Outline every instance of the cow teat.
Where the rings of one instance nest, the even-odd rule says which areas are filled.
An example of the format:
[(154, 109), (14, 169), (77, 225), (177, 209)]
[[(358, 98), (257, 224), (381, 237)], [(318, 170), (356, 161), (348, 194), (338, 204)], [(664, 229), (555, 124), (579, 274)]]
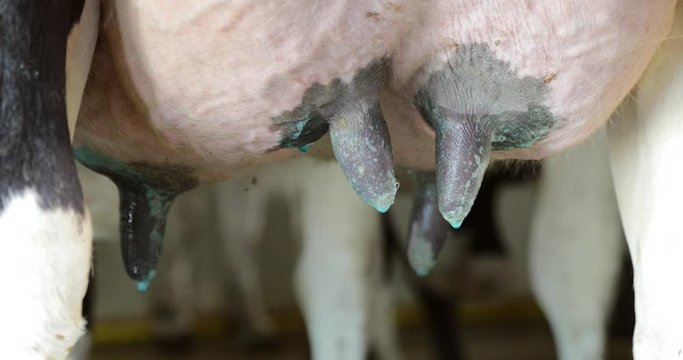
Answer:
[(447, 238), (448, 225), (440, 215), (438, 210), (436, 184), (434, 172), (423, 172), (417, 171), (415, 177), (417, 187), (411, 212), (407, 243), (407, 251), (409, 263), (419, 276), (426, 276), (433, 268)]
[(283, 132), (282, 147), (297, 147), (303, 151), (307, 150), (307, 145), (317, 140), (329, 129), (333, 152), (351, 186), (365, 202), (381, 212), (386, 212), (393, 203), (398, 187), (394, 174), (394, 164), (389, 132), (379, 105), (379, 92), (386, 82), (388, 67), (386, 60), (380, 59), (371, 63), (357, 73), (348, 81), (337, 79), (326, 85), (316, 84), (307, 90), (301, 105), (292, 111), (281, 115), (274, 119), (275, 128)]
[(120, 231), (122, 256), (127, 274), (136, 284), (139, 291), (145, 291), (156, 274), (156, 267), (161, 250), (167, 216), (173, 200), (181, 193), (196, 186), (196, 181), (191, 175), (191, 170), (177, 166), (134, 163), (127, 164), (101, 154), (86, 147), (79, 147), (74, 152), (77, 159), (90, 169), (108, 177), (115, 183), (119, 191), (120, 207)]
[(448, 61), (440, 66), (432, 66), (432, 71), (415, 95), (415, 104), (425, 120), (431, 125), (436, 135), (436, 179), (439, 208), (445, 219), (455, 228), (459, 228), (470, 210), (480, 188), (492, 151), (529, 147), (543, 138), (557, 122), (547, 107), (543, 105), (548, 86), (544, 79), (520, 76), (510, 68), (509, 64), (498, 59), (486, 44), (461, 45), (449, 56)]

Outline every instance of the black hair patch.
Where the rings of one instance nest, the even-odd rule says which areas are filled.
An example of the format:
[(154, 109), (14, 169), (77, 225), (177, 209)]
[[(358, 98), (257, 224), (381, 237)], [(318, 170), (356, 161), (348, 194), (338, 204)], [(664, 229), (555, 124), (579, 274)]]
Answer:
[(72, 154), (66, 115), (65, 94), (65, 70), (67, 38), (76, 12), (80, 17), (83, 1), (53, 0), (0, 0), (0, 212), (4, 209), (6, 203), (13, 195), (32, 188), (39, 194), (41, 207), (48, 209), (59, 207), (72, 209), (83, 213), (82, 197)]

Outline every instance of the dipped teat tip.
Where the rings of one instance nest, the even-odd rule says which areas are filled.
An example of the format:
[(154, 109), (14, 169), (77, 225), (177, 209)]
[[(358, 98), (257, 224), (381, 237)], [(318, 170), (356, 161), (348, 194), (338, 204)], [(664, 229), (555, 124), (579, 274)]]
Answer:
[(439, 195), (439, 211), (444, 219), (450, 224), (453, 229), (459, 229), (462, 225), (463, 222), (469, 213), (474, 203), (474, 199), (477, 195), (476, 191), (468, 196), (462, 197), (456, 197), (449, 193), (441, 192)]
[(307, 145), (303, 145), (299, 147), (298, 146), (298, 150), (303, 153), (307, 153), (309, 151), (313, 144), (305, 144)]
[(466, 212), (458, 211), (441, 211), (441, 213), (444, 219), (450, 224), (453, 229), (459, 229), (462, 225), (463, 221), (467, 214)]
[(390, 208), (393, 204), (395, 200), (395, 196), (398, 189), (398, 184), (396, 183), (393, 188), (385, 189), (385, 191), (380, 193), (375, 196), (366, 193), (361, 196), (366, 203), (367, 203), (380, 213), (386, 213)]
[(156, 274), (156, 270), (152, 270), (141, 280), (136, 281), (136, 286), (138, 291), (142, 293), (146, 292)]

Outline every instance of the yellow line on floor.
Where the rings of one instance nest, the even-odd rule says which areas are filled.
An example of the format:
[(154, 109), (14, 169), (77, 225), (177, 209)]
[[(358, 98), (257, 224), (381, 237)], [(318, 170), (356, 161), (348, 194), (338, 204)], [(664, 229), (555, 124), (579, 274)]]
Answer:
[[(466, 325), (477, 325), (511, 323), (537, 323), (544, 320), (543, 315), (533, 299), (526, 297), (494, 302), (472, 302), (460, 304), (456, 310), (459, 322)], [(95, 326), (94, 339), (96, 344), (110, 344), (149, 341), (154, 338), (154, 330), (152, 321), (148, 318), (136, 318), (134, 319), (98, 319)], [(222, 314), (200, 314), (197, 319), (197, 323), (194, 329), (194, 335), (200, 337), (228, 336), (239, 331), (229, 317)], [(298, 310), (291, 309), (271, 312), (278, 333), (304, 332), (304, 322)], [(412, 306), (398, 306), (396, 317), (398, 325), (402, 328), (418, 327), (422, 322), (420, 308)]]

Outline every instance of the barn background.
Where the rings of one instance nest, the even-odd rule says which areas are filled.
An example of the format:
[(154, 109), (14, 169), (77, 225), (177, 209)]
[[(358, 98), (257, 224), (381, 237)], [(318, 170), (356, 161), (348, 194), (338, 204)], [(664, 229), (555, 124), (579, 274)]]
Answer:
[[(293, 275), (301, 244), (292, 234), (285, 200), (275, 197), (270, 200), (266, 214), (269, 226), (257, 253), (266, 302), (276, 326), (275, 339), (261, 347), (246, 344), (241, 331), (240, 313), (242, 309), (235, 293), (235, 284), (227, 272), (221, 242), (213, 226), (199, 226), (183, 246), (193, 261), (193, 289), (197, 318), (192, 340), (171, 346), (159, 344), (151, 314), (150, 293), (168, 291), (154, 282), (148, 293), (139, 293), (123, 271), (116, 231), (117, 209), (113, 184), (81, 169), (88, 179), (86, 193), (107, 191), (112, 221), (96, 232), (95, 254), (96, 282), (93, 359), (300, 359), (308, 356), (304, 324), (296, 302), (293, 287)], [(466, 230), (451, 237), (430, 280), (449, 294), (457, 293), (458, 301), (453, 302), (467, 359), (554, 359), (555, 352), (548, 326), (530, 292), (526, 271), (526, 246), (535, 185), (533, 180), (500, 187), (495, 196), (495, 213), (506, 251), (505, 256), (493, 254), (466, 254), (471, 235)], [(399, 330), (401, 350), (406, 359), (429, 359), (436, 358), (423, 315), (408, 284), (404, 266), (394, 263), (394, 277), (396, 306), (395, 319)], [(630, 359), (630, 334), (633, 320), (630, 270), (625, 258), (621, 287), (611, 331), (609, 359)], [(392, 211), (396, 217), (406, 219), (410, 210), (409, 198), (400, 197)], [(160, 273), (170, 266), (168, 256), (161, 255)], [(220, 219), (205, 219), (204, 224), (210, 224)], [(176, 231), (171, 222), (167, 231)]]

